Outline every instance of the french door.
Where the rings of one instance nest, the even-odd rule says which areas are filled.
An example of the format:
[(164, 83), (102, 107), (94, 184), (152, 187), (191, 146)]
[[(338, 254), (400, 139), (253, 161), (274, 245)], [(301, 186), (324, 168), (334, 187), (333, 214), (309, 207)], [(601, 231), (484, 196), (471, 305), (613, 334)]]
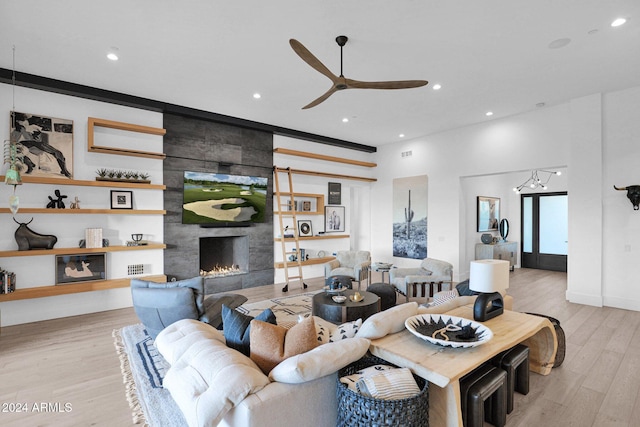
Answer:
[(530, 268), (567, 272), (568, 228), (568, 196), (566, 192), (553, 193), (521, 194), (522, 249), (521, 256), (521, 267)]

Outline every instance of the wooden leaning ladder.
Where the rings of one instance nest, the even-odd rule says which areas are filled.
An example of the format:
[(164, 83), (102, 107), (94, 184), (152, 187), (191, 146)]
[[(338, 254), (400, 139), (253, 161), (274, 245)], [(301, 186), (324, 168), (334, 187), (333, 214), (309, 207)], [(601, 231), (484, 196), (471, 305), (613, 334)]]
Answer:
[[(283, 266), (285, 277), (285, 285), (281, 291), (288, 292), (290, 280), (298, 280), (301, 285), (301, 289), (306, 289), (307, 286), (303, 279), (302, 262), (300, 252), (299, 235), (297, 227), (296, 206), (295, 208), (292, 178), (292, 172), (290, 168), (280, 168), (276, 166), (273, 167), (274, 176), (276, 201), (277, 205), (278, 219), (280, 231), (280, 239), (282, 251)], [(288, 192), (281, 192), (279, 178), (280, 173), (286, 173), (288, 181)], [(298, 268), (298, 275), (289, 275), (289, 269)], [(289, 260), (288, 256), (292, 256), (296, 259), (293, 261)], [(286, 233), (290, 228), (293, 233)], [(286, 246), (293, 245), (292, 249)], [(285, 237), (285, 235), (290, 235), (293, 237)]]

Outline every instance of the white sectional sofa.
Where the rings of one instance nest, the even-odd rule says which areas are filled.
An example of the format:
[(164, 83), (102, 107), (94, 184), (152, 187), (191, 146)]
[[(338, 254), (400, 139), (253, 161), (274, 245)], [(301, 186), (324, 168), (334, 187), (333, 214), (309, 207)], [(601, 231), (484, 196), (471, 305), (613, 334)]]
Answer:
[(335, 427), (337, 413), (336, 390), (336, 374), (338, 370), (365, 355), (369, 347), (369, 340), (361, 338), (351, 338), (321, 345), (305, 353), (288, 358), (275, 367), (267, 377), (248, 356), (226, 346), (223, 333), (208, 325), (194, 320), (181, 320), (164, 329), (154, 341), (158, 350), (171, 365), (165, 377), (163, 385), (171, 394), (190, 426), (279, 427), (293, 425)]
[[(428, 313), (442, 313), (475, 301), (475, 297), (456, 297), (434, 307), (419, 306), (416, 302), (402, 304), (371, 316), (359, 326), (355, 337), (322, 344), (312, 350), (287, 358), (265, 375), (254, 361), (237, 350), (227, 347), (223, 333), (204, 323), (194, 320), (181, 320), (161, 331), (154, 342), (158, 350), (171, 366), (165, 377), (163, 385), (168, 389), (187, 420), (189, 426), (270, 427), (294, 426), (335, 427), (337, 417), (336, 384), (337, 371), (367, 354), (371, 339), (376, 339), (405, 330), (404, 322), (409, 316)], [(505, 295), (505, 307), (511, 310), (512, 298)]]

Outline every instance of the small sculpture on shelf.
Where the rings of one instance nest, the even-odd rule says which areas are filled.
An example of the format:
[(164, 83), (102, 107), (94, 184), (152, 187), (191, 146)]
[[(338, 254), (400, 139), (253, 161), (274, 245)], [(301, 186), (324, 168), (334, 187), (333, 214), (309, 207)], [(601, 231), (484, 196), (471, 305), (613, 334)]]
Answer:
[(15, 238), (18, 245), (18, 250), (22, 251), (34, 249), (52, 249), (57, 241), (57, 237), (53, 235), (43, 235), (32, 230), (27, 226), (33, 221), (33, 217), (28, 223), (20, 223), (14, 217), (14, 220), (19, 226), (14, 235)]
[(60, 190), (56, 189), (54, 193), (56, 198), (55, 200), (52, 196), (48, 196), (49, 200), (50, 200), (48, 204), (47, 203), (46, 208), (55, 208), (64, 209), (65, 207), (65, 203), (64, 205), (63, 199), (68, 197), (65, 195), (61, 195)]
[(74, 201), (70, 203), (70, 209), (80, 209), (80, 202), (77, 196), (75, 196)]

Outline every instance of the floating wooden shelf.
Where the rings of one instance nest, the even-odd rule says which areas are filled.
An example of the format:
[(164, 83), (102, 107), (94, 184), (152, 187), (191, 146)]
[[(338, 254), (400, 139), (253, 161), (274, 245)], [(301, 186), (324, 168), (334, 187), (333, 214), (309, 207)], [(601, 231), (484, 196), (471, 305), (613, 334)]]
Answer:
[[(344, 234), (324, 234), (326, 235), (314, 236), (299, 236), (299, 240), (316, 240), (333, 239), (350, 238), (350, 235)], [(286, 240), (284, 241), (294, 241), (294, 237), (288, 237), (284, 239)], [(276, 237), (275, 236), (274, 241), (280, 241), (283, 239), (280, 237)]]
[[(322, 257), (320, 258), (312, 258), (301, 262), (302, 266), (311, 265), (323, 264), (331, 261), (335, 259), (335, 257)], [(282, 262), (277, 262), (273, 264), (275, 268), (284, 268), (286, 263)], [(297, 261), (288, 261), (286, 264), (291, 267), (297, 266)]]
[[(24, 176), (23, 174), (22, 179), (23, 183), (43, 184), (62, 185), (87, 186), (92, 187), (130, 188), (143, 189), (165, 190), (167, 186), (158, 184), (151, 184), (128, 182), (104, 181), (94, 181), (84, 180), (64, 179), (54, 178), (36, 177)], [(0, 181), (4, 181), (5, 177), (0, 175)]]
[(377, 180), (376, 178), (372, 178), (355, 176), (340, 174), (311, 171), (295, 169), (291, 169), (291, 173), (294, 174), (306, 175), (326, 177), (340, 179), (352, 180), (356, 180), (368, 182), (376, 182)]
[[(122, 209), (60, 209), (38, 208), (20, 208), (18, 213), (45, 214), (112, 214), (135, 215), (165, 215), (167, 210), (144, 210)], [(10, 208), (0, 208), (0, 213), (11, 213)]]
[[(316, 211), (303, 211), (299, 209), (295, 211), (279, 211), (281, 210), (274, 211), (274, 214), (281, 215), (293, 214), (312, 215), (320, 215), (324, 214), (324, 195), (320, 194), (306, 193), (299, 193), (293, 192), (294, 201), (295, 201), (301, 204), (302, 202), (307, 201), (311, 202), (311, 200), (304, 200), (307, 199), (314, 199)], [(288, 203), (283, 204), (285, 208), (290, 200), (291, 193), (287, 192), (281, 192), (282, 199)], [(274, 207), (277, 203), (277, 198), (274, 192)]]
[[(70, 284), (45, 286), (19, 289), (12, 293), (6, 294), (0, 294), (0, 302), (30, 299), (87, 292), (129, 287), (131, 278), (116, 279), (74, 283)], [(145, 280), (157, 282), (162, 282), (166, 281), (166, 275), (153, 275), (155, 276), (135, 277)]]
[(165, 159), (167, 154), (161, 153), (144, 151), (94, 145), (94, 127), (101, 127), (155, 135), (165, 135), (166, 129), (138, 125), (108, 120), (88, 117), (88, 128), (87, 151), (92, 152), (140, 157), (159, 159)]
[(40, 256), (43, 255), (67, 255), (91, 253), (113, 252), (124, 251), (148, 250), (157, 249), (165, 249), (167, 244), (157, 243), (152, 243), (152, 244), (136, 246), (113, 246), (98, 248), (81, 248), (77, 247), (71, 248), (64, 248), (42, 249), (21, 251), (17, 250), (7, 251), (0, 251), (0, 257)]
[(282, 154), (315, 159), (320, 160), (342, 163), (359, 166), (368, 167), (375, 167), (378, 165), (375, 163), (367, 162), (344, 158), (323, 155), (321, 154), (312, 153), (295, 150), (288, 149), (279, 147), (274, 149), (273, 152), (278, 154)]

